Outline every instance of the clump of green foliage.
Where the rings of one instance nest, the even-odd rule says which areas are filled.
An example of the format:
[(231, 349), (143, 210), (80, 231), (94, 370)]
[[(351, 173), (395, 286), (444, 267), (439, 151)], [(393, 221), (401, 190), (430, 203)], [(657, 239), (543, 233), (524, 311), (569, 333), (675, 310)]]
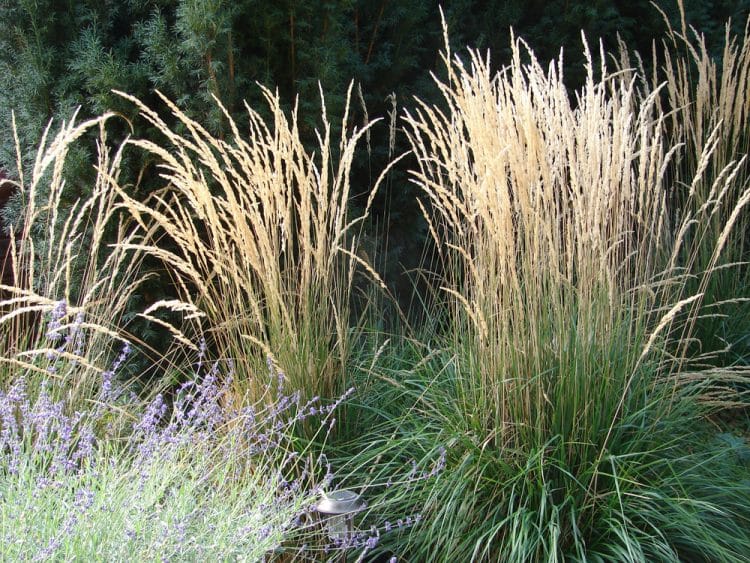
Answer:
[[(420, 560), (530, 561), (535, 560), (742, 560), (750, 547), (747, 472), (735, 449), (712, 439), (703, 421), (709, 413), (743, 404), (741, 389), (749, 374), (743, 367), (705, 367), (706, 354), (695, 357), (696, 327), (734, 295), (709, 291), (718, 276), (744, 276), (743, 229), (750, 192), (734, 128), (707, 129), (701, 142), (696, 131), (672, 130), (660, 96), (676, 89), (673, 83), (650, 88), (632, 72), (609, 72), (603, 62), (597, 70), (587, 49), (587, 78), (573, 99), (563, 82), (560, 62), (544, 69), (523, 41), (514, 41), (511, 65), (495, 73), (481, 53), (472, 52), (468, 61), (452, 57), (446, 40), (446, 81), (437, 81), (445, 104), (420, 103), (406, 117), (408, 135), (419, 164), (412, 177), (424, 195), (421, 205), (440, 260), (430, 307), (436, 331), (417, 337), (430, 343), (413, 367), (401, 367), (386, 377), (397, 386), (382, 405), (393, 419), (378, 429), (389, 438), (364, 456), (393, 459), (448, 446), (448, 470), (419, 497), (429, 517), (408, 539), (411, 555)], [(722, 97), (742, 101), (748, 88), (747, 75), (730, 74)], [(745, 67), (746, 50), (728, 51), (727, 71)], [(676, 112), (696, 105), (691, 97), (677, 104)], [(672, 135), (685, 133), (693, 140), (685, 146)], [(702, 164), (686, 168), (683, 158)]]

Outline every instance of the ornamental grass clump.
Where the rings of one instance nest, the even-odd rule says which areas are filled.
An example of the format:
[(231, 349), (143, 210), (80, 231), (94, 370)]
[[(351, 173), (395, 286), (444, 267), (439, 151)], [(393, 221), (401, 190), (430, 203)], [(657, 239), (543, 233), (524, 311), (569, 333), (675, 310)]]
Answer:
[[(744, 212), (734, 216), (736, 210), (747, 204), (740, 199), (750, 178), (750, 163), (747, 158), (750, 147), (750, 95), (750, 18), (746, 23), (744, 35), (739, 38), (730, 32), (732, 22), (727, 22), (722, 57), (711, 57), (705, 38), (696, 29), (686, 27), (683, 2), (678, 3), (682, 16), (679, 32), (669, 26), (664, 50), (649, 87), (656, 88), (659, 81), (666, 85), (658, 101), (667, 118), (668, 143), (673, 146), (680, 144), (684, 147), (671, 165), (670, 173), (685, 184), (675, 187), (670, 196), (669, 210), (675, 223), (686, 211), (706, 225), (701, 229), (686, 228), (681, 234), (686, 240), (681, 246), (677, 262), (695, 274), (713, 269), (711, 276), (695, 276), (684, 285), (684, 294), (700, 292), (704, 294), (702, 301), (693, 305), (695, 312), (684, 339), (685, 355), (700, 363), (726, 366), (734, 364), (746, 365), (750, 364), (750, 292), (749, 243), (750, 221)], [(720, 255), (715, 257), (717, 240), (722, 242)], [(725, 232), (726, 223), (734, 223), (733, 230)], [(700, 305), (711, 307), (700, 311)]]
[[(529, 561), (554, 560), (738, 560), (750, 549), (748, 492), (739, 490), (731, 469), (723, 473), (717, 452), (685, 449), (707, 404), (726, 405), (737, 401), (731, 388), (714, 385), (721, 379), (747, 380), (747, 373), (730, 370), (683, 374), (685, 347), (705, 294), (685, 292), (685, 281), (694, 276), (702, 289), (720, 264), (723, 245), (750, 197), (746, 184), (732, 185), (744, 162), (729, 161), (708, 177), (700, 166), (693, 177), (672, 178), (668, 173), (681, 148), (668, 143), (667, 118), (657, 104), (662, 87), (644, 92), (631, 72), (610, 73), (603, 61), (597, 70), (586, 45), (587, 79), (573, 99), (562, 80), (560, 59), (543, 68), (523, 41), (514, 40), (510, 65), (494, 73), (488, 59), (471, 50), (466, 61), (444, 54), (448, 80), (436, 82), (443, 96), (441, 107), (421, 102), (406, 117), (407, 133), (419, 164), (412, 177), (423, 193), (421, 203), (441, 263), (440, 288), (445, 298), (434, 314), (448, 319), (446, 330), (435, 336), (443, 345), (439, 369), (420, 388), (414, 410), (425, 418), (423, 429), (449, 448), (448, 470), (440, 483), (427, 493), (428, 524), (410, 538), (420, 559)], [(679, 257), (695, 255), (694, 240), (704, 243), (713, 231), (705, 219), (726, 205), (734, 206), (711, 243), (712, 256), (698, 271)], [(706, 201), (694, 203), (692, 191), (678, 213), (672, 212), (672, 194), (678, 182), (708, 182)], [(715, 146), (709, 136), (699, 159), (710, 159)], [(701, 486), (714, 478), (715, 488)]]
[[(5, 265), (12, 270), (13, 285), (0, 285), (0, 384), (6, 385), (21, 373), (34, 386), (49, 378), (66, 381), (72, 407), (97, 394), (106, 368), (101, 367), (116, 358), (127, 338), (126, 308), (145, 276), (139, 270), (143, 253), (123, 246), (134, 246), (140, 239), (126, 227), (127, 219), (117, 208), (117, 196), (113, 186), (118, 180), (122, 158), (122, 146), (113, 151), (107, 138), (106, 123), (113, 115), (106, 115), (77, 124), (73, 115), (70, 121), (62, 123), (53, 137), (51, 123), (40, 142), (30, 175), (25, 175), (19, 150), (15, 187), (20, 193), (24, 211), (17, 223), (10, 226), (11, 247)], [(69, 154), (92, 133), (97, 131), (98, 160), (95, 164), (97, 171), (90, 197), (65, 205), (70, 192), (66, 175)]]
[[(248, 106), (247, 134), (225, 113), (231, 135), (228, 140), (216, 138), (163, 97), (184, 133), (175, 132), (154, 112), (132, 97), (125, 96), (138, 106), (142, 115), (164, 138), (164, 142), (130, 141), (157, 156), (166, 187), (143, 204), (123, 193), (127, 207), (149, 238), (140, 249), (163, 261), (173, 276), (181, 299), (201, 315), (213, 350), (224, 357), (265, 359), (269, 355), (284, 368), (291, 385), (313, 395), (333, 397), (345, 390), (345, 366), (350, 347), (352, 317), (350, 299), (356, 272), (360, 267), (377, 279), (371, 268), (357, 256), (356, 227), (367, 216), (377, 185), (358, 218), (350, 208), (350, 170), (356, 144), (370, 126), (349, 132), (348, 103), (341, 125), (341, 140), (335, 147), (323, 100), (322, 130), (317, 132), (317, 151), (307, 150), (300, 135), (296, 108), (288, 117), (283, 111), (278, 96), (263, 88), (270, 121)], [(257, 388), (251, 372), (236, 377), (242, 392)], [(175, 304), (164, 302), (165, 309)]]

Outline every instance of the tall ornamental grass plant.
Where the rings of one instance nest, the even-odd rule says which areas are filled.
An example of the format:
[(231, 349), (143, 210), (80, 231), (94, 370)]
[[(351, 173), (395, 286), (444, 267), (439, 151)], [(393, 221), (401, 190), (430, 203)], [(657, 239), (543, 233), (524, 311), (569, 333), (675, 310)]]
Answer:
[[(417, 397), (426, 430), (442, 428), (434, 440), (454, 445), (452, 462), (441, 484), (426, 492), (430, 520), (413, 538), (418, 558), (444, 560), (709, 560), (741, 560), (750, 540), (741, 530), (749, 524), (748, 491), (738, 493), (731, 476), (716, 477), (717, 489), (701, 488), (720, 464), (716, 459), (683, 451), (704, 406), (735, 403), (733, 389), (719, 385), (720, 380), (746, 380), (748, 374), (739, 370), (682, 371), (695, 320), (705, 301), (703, 292), (685, 293), (686, 281), (695, 277), (703, 290), (719, 265), (723, 248), (750, 197), (746, 183), (734, 184), (744, 162), (728, 161), (710, 172), (699, 166), (693, 178), (673, 178), (667, 174), (682, 147), (669, 144), (666, 115), (659, 109), (660, 88), (639, 91), (638, 80), (627, 73), (610, 73), (603, 61), (598, 69), (586, 46), (587, 80), (572, 98), (562, 81), (560, 60), (544, 69), (521, 40), (517, 40), (509, 66), (494, 73), (487, 58), (472, 50), (465, 62), (445, 51), (446, 81), (436, 81), (444, 99), (441, 107), (421, 103), (406, 117), (407, 133), (419, 164), (412, 177), (424, 196), (421, 204), (438, 252), (446, 329), (436, 337), (443, 343), (443, 364)], [(678, 182), (708, 184), (702, 201), (691, 191), (676, 214), (669, 208)], [(701, 250), (695, 241), (711, 245), (710, 259), (695, 270), (691, 259)], [(728, 205), (732, 206), (718, 232), (706, 219)], [(708, 137), (699, 156), (702, 162), (712, 158), (715, 137)]]
[[(114, 151), (107, 140), (106, 125), (112, 114), (78, 124), (74, 118), (62, 124), (54, 135), (50, 124), (40, 142), (30, 177), (25, 175), (19, 148), (16, 188), (24, 201), (24, 213), (19, 222), (11, 226), (11, 247), (4, 264), (12, 273), (13, 285), (0, 285), (0, 382), (4, 387), (22, 375), (31, 387), (51, 378), (65, 382), (71, 409), (98, 393), (108, 363), (116, 358), (127, 339), (127, 305), (145, 277), (140, 270), (142, 252), (132, 249), (139, 241), (138, 235), (127, 227), (128, 220), (118, 209), (114, 184), (118, 181), (123, 146)], [(65, 196), (68, 152), (89, 131), (98, 129), (98, 161), (94, 164), (98, 171), (91, 196), (68, 207), (61, 204)]]
[[(181, 300), (200, 314), (218, 354), (231, 357), (271, 357), (283, 367), (292, 386), (313, 395), (333, 397), (345, 390), (346, 366), (351, 344), (351, 296), (356, 272), (360, 266), (377, 280), (377, 274), (357, 255), (356, 228), (366, 216), (377, 188), (376, 184), (361, 216), (352, 216), (350, 171), (356, 145), (369, 128), (349, 130), (348, 105), (342, 120), (340, 142), (335, 146), (321, 93), (323, 129), (317, 133), (317, 151), (310, 152), (301, 141), (296, 109), (288, 116), (283, 112), (278, 96), (264, 89), (270, 123), (248, 106), (248, 135), (225, 113), (232, 135), (229, 141), (216, 138), (164, 98), (184, 132), (172, 131), (152, 109), (129, 97), (166, 141), (162, 144), (146, 140), (130, 141), (157, 156), (167, 187), (143, 204), (123, 193), (127, 207), (149, 237), (145, 245), (136, 247), (163, 261), (174, 277)], [(249, 391), (256, 387), (251, 371), (246, 377), (238, 373), (237, 384)]]

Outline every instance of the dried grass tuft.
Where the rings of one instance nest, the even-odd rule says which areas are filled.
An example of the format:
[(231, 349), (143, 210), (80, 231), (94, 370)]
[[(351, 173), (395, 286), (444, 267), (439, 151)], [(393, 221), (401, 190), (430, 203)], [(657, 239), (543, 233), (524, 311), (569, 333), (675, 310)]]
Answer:
[[(253, 374), (271, 351), (293, 386), (328, 397), (341, 393), (350, 335), (350, 299), (357, 267), (376, 279), (376, 274), (356, 253), (357, 228), (368, 214), (372, 196), (361, 215), (353, 218), (349, 204), (351, 187), (349, 175), (355, 148), (374, 121), (361, 128), (349, 127), (350, 86), (338, 144), (334, 145), (322, 95), (322, 129), (316, 133), (317, 149), (313, 154), (306, 149), (300, 134), (296, 108), (289, 116), (283, 112), (278, 95), (263, 87), (269, 121), (248, 106), (247, 134), (243, 134), (221, 104), (232, 135), (227, 141), (214, 137), (162, 95), (162, 99), (185, 132), (182, 136), (136, 98), (123, 94), (166, 139), (161, 145), (144, 139), (130, 142), (158, 156), (166, 188), (144, 203), (121, 193), (130, 212), (145, 232), (154, 229), (148, 243), (137, 248), (163, 261), (178, 281), (181, 300), (205, 314), (201, 329), (211, 334), (216, 354), (232, 358), (246, 377), (237, 378), (243, 392), (259, 387)], [(164, 234), (173, 244), (161, 244)]]
[[(24, 212), (18, 223), (11, 227), (10, 263), (14, 285), (0, 285), (0, 360), (4, 385), (27, 373), (33, 380), (52, 376), (66, 380), (71, 408), (76, 408), (96, 394), (101, 385), (101, 375), (128, 336), (124, 315), (129, 301), (144, 277), (138, 270), (142, 254), (137, 249), (139, 238), (128, 227), (128, 220), (119, 210), (116, 189), (122, 157), (122, 145), (114, 151), (107, 138), (106, 125), (112, 114), (78, 123), (75, 115), (52, 136), (52, 123), (48, 126), (39, 144), (31, 176), (24, 176), (19, 153), (16, 186), (24, 200)], [(70, 195), (65, 176), (65, 165), (69, 150), (85, 136), (97, 131), (98, 159), (94, 184), (88, 197), (69, 203)], [(63, 316), (55, 319), (60, 339), (75, 337), (76, 345), (58, 349), (60, 342), (54, 343), (47, 332), (53, 311)]]

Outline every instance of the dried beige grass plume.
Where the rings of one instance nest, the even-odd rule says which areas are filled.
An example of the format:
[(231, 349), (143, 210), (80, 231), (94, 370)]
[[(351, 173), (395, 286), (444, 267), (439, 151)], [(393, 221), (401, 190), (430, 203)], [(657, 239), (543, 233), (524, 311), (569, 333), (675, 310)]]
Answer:
[[(121, 93), (141, 110), (142, 116), (164, 135), (165, 143), (137, 139), (130, 142), (158, 156), (166, 188), (144, 203), (121, 193), (127, 206), (144, 231), (157, 228), (150, 242), (138, 248), (162, 260), (179, 280), (180, 298), (206, 315), (205, 323), (222, 355), (252, 357), (272, 353), (294, 386), (324, 394), (336, 393), (341, 383), (349, 336), (349, 303), (355, 268), (359, 267), (376, 279), (377, 275), (356, 253), (357, 227), (367, 216), (375, 191), (371, 195), (361, 215), (353, 218), (350, 206), (350, 171), (356, 146), (375, 121), (351, 129), (349, 122), (350, 85), (338, 145), (334, 146), (322, 92), (322, 129), (316, 132), (317, 150), (311, 154), (301, 140), (296, 107), (288, 117), (282, 109), (278, 95), (262, 87), (270, 119), (267, 123), (259, 112), (247, 106), (247, 134), (243, 135), (229, 114), (220, 104), (232, 133), (228, 141), (216, 138), (162, 95), (162, 100), (187, 133), (178, 135), (152, 110), (135, 98)], [(250, 366), (242, 385), (255, 386)], [(166, 235), (173, 244), (160, 245), (160, 235)], [(379, 177), (375, 190), (387, 171)]]

